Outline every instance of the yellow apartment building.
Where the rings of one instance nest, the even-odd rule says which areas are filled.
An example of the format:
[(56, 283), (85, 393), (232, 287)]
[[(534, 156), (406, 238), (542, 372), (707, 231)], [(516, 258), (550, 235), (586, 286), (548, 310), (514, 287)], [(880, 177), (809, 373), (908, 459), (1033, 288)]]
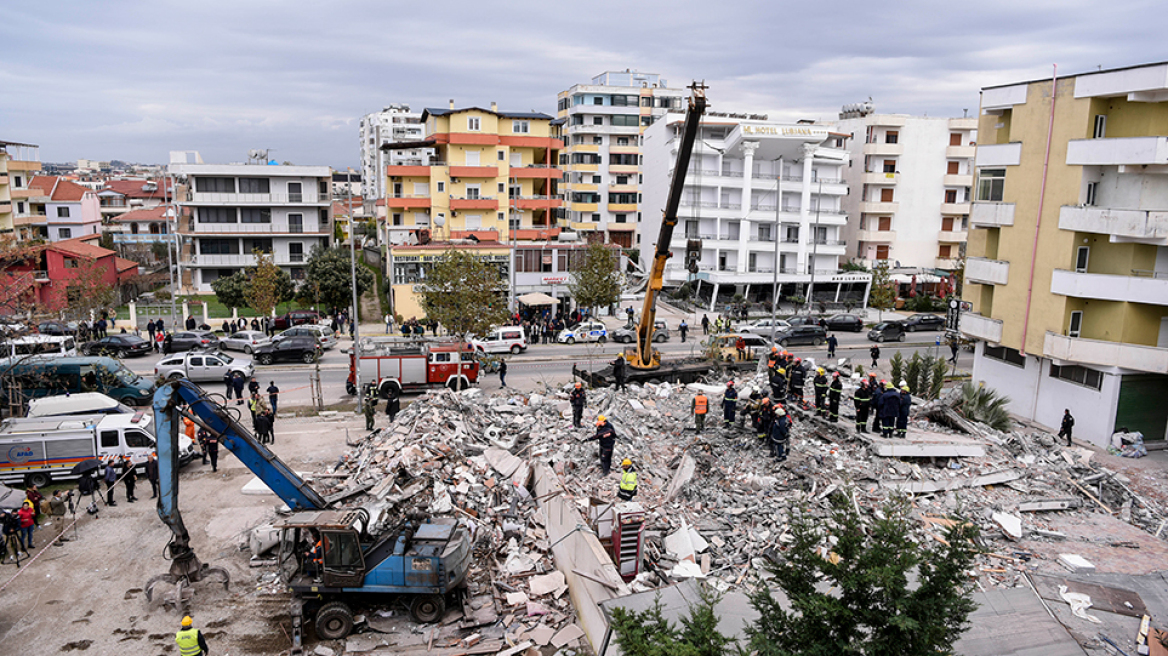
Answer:
[(984, 88), (981, 93), (974, 197), (971, 209), (963, 296), (974, 308), (961, 316), (961, 332), (978, 340), (973, 378), (1011, 397), (1010, 411), (1056, 429), (1066, 408), (1076, 417), (1075, 437), (1104, 445), (1118, 427), (1142, 431), (1146, 440), (1164, 440), (1168, 421), (1168, 281), (1168, 61)]
[(17, 224), (30, 222), (40, 217), (33, 217), (30, 197), (43, 195), (38, 190), (29, 188), (28, 183), (41, 168), (39, 160), (39, 146), (16, 142), (0, 141), (0, 234), (13, 234)]

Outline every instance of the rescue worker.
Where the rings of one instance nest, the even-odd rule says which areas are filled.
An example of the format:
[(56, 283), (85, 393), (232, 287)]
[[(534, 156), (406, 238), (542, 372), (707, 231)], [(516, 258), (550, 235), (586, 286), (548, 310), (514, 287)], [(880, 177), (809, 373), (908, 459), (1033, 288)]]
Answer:
[(777, 347), (772, 346), (771, 352), (768, 355), (767, 361), (768, 377), (773, 375), (775, 371), (779, 368), (779, 353)]
[(896, 390), (891, 382), (885, 382), (886, 390), (881, 394), (880, 401), (880, 406), (881, 432), (883, 437), (888, 438), (892, 437), (899, 414), (899, 408), (901, 401), (900, 393)]
[[(200, 430), (201, 438), (206, 446), (206, 451), (210, 460), (213, 472), (217, 472), (218, 450), (218, 437), (206, 430)], [(267, 437), (261, 434), (261, 438), (270, 442)]]
[(618, 355), (613, 363), (613, 373), (616, 389), (623, 390), (627, 389), (625, 384), (626, 378), (626, 362), (623, 356)]
[(793, 400), (798, 404), (802, 404), (804, 399), (804, 388), (806, 375), (806, 371), (802, 364), (801, 359), (795, 358), (793, 364), (789, 369), (790, 391), (789, 398)]
[(705, 425), (705, 419), (709, 409), (709, 402), (708, 397), (700, 389), (694, 398), (691, 405), (691, 409), (694, 415), (695, 427), (698, 432), (703, 432)]
[(599, 454), (601, 471), (603, 476), (607, 476), (610, 472), (613, 452), (617, 436), (613, 427), (608, 423), (607, 418), (603, 415), (599, 415), (596, 424), (597, 427), (596, 432), (588, 441), (598, 441), (600, 450)]
[(581, 428), (582, 417), (586, 401), (586, 393), (582, 386), (582, 382), (576, 382), (574, 388), (570, 394), (570, 404), (572, 408), (573, 420), (573, 428)]
[(136, 502), (137, 498), (135, 494), (135, 488), (137, 477), (134, 464), (129, 456), (127, 455), (122, 457), (122, 470), (124, 473), (122, 476), (125, 488), (127, 501), (131, 503)]
[(203, 656), (209, 653), (209, 649), (205, 640), (201, 632), (197, 629), (193, 628), (193, 620), (189, 615), (183, 617), (181, 621), (181, 629), (176, 633), (175, 640), (178, 645), (179, 651), (179, 656)]
[(1067, 447), (1072, 446), (1072, 434), (1075, 421), (1074, 417), (1070, 414), (1069, 409), (1064, 409), (1064, 416), (1063, 416), (1058, 437), (1066, 437)]
[(632, 500), (635, 496), (637, 492), (638, 483), (636, 471), (630, 459), (626, 458), (621, 462), (621, 476), (617, 498), (626, 501)]
[(374, 430), (375, 426), (374, 416), (377, 397), (376, 389), (372, 385), (368, 385), (362, 409), (366, 420), (366, 430), (370, 431)]
[(858, 432), (863, 433), (867, 432), (866, 426), (869, 413), (869, 406), (871, 398), (871, 391), (868, 385), (867, 379), (861, 379), (859, 384), (853, 395), (853, 402), (856, 414), (856, 420), (855, 425)]
[(910, 393), (910, 389), (906, 381), (902, 380), (900, 383), (900, 402), (898, 408), (899, 413), (897, 418), (895, 434), (899, 438), (906, 438), (907, 432), (907, 424), (909, 417), (909, 413), (912, 403), (912, 398)]
[(828, 391), (829, 401), (828, 418), (831, 423), (837, 423), (839, 415), (839, 408), (843, 387), (841, 379), (840, 372), (833, 372), (831, 384)]
[(316, 529), (310, 529), (310, 539), (311, 547), (305, 554), (305, 559), (304, 561), (306, 573), (310, 573), (318, 577), (322, 569), (323, 563), (324, 552), (326, 548), (326, 544)]
[(735, 346), (737, 354), (737, 361), (746, 361), (746, 345), (745, 341), (743, 337), (739, 336), (735, 342)]
[(761, 400), (758, 412), (758, 423), (757, 434), (758, 438), (763, 439), (767, 438), (770, 432), (772, 424), (775, 418), (775, 406), (770, 398), (766, 397)]
[(878, 433), (880, 424), (879, 415), (879, 403), (882, 392), (882, 386), (877, 380), (875, 374), (870, 373), (868, 376), (868, 386), (870, 398), (868, 415), (872, 425), (869, 432)]
[(829, 385), (825, 370), (823, 367), (816, 368), (817, 374), (813, 380), (815, 399), (816, 416), (825, 417), (827, 413), (826, 403), (825, 401), (827, 392)]
[(386, 402), (386, 415), (389, 419), (390, 424), (394, 421), (401, 408), (400, 394), (396, 388), (391, 388), (389, 397)]
[(777, 400), (784, 398), (788, 385), (785, 368), (778, 368), (771, 377), (769, 381), (771, 387), (772, 397)]
[(723, 428), (729, 428), (734, 421), (736, 412), (736, 407), (738, 396), (737, 391), (734, 386), (733, 380), (727, 382), (722, 401), (722, 405), (724, 416)]
[(828, 355), (829, 358), (834, 358), (836, 354), (836, 350), (838, 346), (838, 338), (834, 334), (830, 334), (827, 339)]
[(774, 417), (769, 430), (771, 453), (780, 463), (787, 459), (787, 454), (789, 441), (789, 419), (785, 410), (780, 403), (774, 409)]

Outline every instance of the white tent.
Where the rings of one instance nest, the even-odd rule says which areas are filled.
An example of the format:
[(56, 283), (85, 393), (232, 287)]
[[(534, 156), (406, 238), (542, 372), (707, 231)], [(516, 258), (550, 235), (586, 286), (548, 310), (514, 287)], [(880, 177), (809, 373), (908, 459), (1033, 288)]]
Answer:
[(532, 306), (540, 306), (555, 305), (559, 303), (558, 299), (546, 294), (538, 292), (533, 292), (517, 297), (517, 301), (525, 305)]

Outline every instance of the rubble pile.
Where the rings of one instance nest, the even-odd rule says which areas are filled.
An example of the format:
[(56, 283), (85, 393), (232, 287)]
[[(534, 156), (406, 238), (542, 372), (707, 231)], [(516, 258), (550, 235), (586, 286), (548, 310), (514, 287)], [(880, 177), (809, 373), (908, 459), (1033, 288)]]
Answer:
[[(826, 518), (830, 494), (848, 492), (855, 506), (873, 511), (894, 494), (911, 494), (921, 540), (938, 540), (956, 517), (981, 525), (983, 552), (976, 574), (982, 586), (1013, 586), (1032, 555), (1012, 546), (1020, 540), (1065, 540), (1067, 535), (1053, 527), (1051, 519), (1065, 513), (1106, 512), (1156, 537), (1163, 537), (1167, 516), (1163, 480), (1133, 479), (1092, 462), (1093, 451), (1064, 447), (1048, 432), (1024, 429), (1003, 433), (960, 417), (953, 394), (915, 409), (907, 440), (888, 440), (855, 431), (850, 402), (842, 404), (839, 424), (828, 423), (802, 407), (787, 406), (793, 421), (790, 459), (778, 464), (747, 426), (721, 427), (721, 384), (651, 384), (589, 390), (584, 428), (572, 428), (567, 387), (534, 394), (435, 391), (419, 398), (400, 413), (395, 423), (359, 441), (325, 477), (335, 487), (324, 491), (366, 506), (386, 524), (414, 510), (456, 517), (474, 530), (476, 558), (463, 626), (495, 627), (510, 644), (555, 645), (560, 632), (576, 628), (562, 573), (556, 573), (543, 520), (530, 491), (533, 462), (549, 464), (583, 513), (615, 501), (619, 463), (626, 456), (636, 464), (640, 483), (636, 499), (647, 511), (642, 571), (631, 585), (637, 591), (689, 577), (708, 578), (717, 588), (750, 588), (790, 540), (787, 522), (797, 508)], [(605, 414), (618, 432), (613, 474), (601, 477), (592, 425), (597, 414)], [(713, 401), (705, 432), (694, 431), (690, 405), (696, 389), (704, 389)], [(763, 389), (764, 377), (737, 377), (741, 410), (752, 389)]]

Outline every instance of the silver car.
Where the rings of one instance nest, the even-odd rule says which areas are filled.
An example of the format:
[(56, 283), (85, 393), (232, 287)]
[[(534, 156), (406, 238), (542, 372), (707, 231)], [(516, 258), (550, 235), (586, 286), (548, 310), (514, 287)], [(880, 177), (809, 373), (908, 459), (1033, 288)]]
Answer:
[(314, 337), (321, 348), (327, 350), (333, 348), (338, 344), (338, 339), (335, 332), (328, 326), (317, 324), (302, 324), (285, 330), (275, 335), (271, 341), (275, 343), (290, 337)]
[(170, 380), (185, 378), (192, 381), (204, 381), (221, 382), (229, 373), (238, 372), (249, 379), (254, 373), (254, 365), (251, 360), (243, 358), (234, 358), (226, 354), (196, 350), (164, 357), (155, 367), (155, 375)]
[(243, 330), (245, 331), (239, 331), (221, 339), (219, 344), (221, 349), (242, 351), (250, 355), (255, 348), (270, 343), (271, 339), (264, 333), (259, 331)]

